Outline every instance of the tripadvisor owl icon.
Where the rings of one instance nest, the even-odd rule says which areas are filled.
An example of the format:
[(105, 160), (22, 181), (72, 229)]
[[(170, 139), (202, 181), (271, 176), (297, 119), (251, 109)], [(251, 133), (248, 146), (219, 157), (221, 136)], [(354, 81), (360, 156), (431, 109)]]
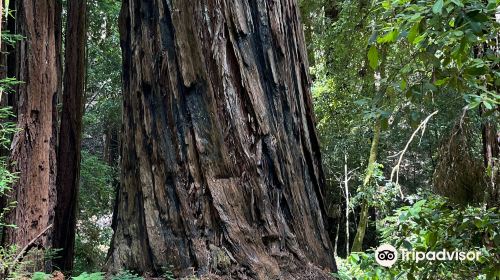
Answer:
[(391, 245), (387, 244), (382, 244), (384, 245), (379, 246), (376, 251), (375, 253), (375, 257), (378, 264), (385, 267), (390, 267), (396, 262), (398, 257), (398, 253), (396, 249)]

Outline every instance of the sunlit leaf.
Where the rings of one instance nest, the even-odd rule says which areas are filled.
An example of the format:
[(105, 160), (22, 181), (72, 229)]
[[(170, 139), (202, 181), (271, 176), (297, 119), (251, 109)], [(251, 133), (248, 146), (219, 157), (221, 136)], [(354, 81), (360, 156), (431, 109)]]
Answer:
[(437, 0), (433, 6), (432, 9), (433, 13), (437, 14), (441, 14), (442, 13), (443, 5), (444, 5), (444, 1), (442, 0)]
[(372, 45), (369, 50), (368, 52), (368, 56), (369, 64), (372, 69), (376, 69), (378, 64), (379, 54), (378, 56), (378, 51), (375, 45)]

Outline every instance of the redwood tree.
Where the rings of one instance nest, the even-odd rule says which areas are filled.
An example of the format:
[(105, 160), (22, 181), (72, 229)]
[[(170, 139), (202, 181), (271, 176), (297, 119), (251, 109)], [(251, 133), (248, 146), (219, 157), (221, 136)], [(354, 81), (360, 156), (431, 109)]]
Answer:
[(53, 247), (61, 249), (59, 258), (55, 259), (55, 266), (64, 271), (72, 272), (75, 241), (77, 198), (79, 186), (80, 172), (81, 146), (82, 123), (85, 86), (85, 56), (86, 34), (86, 0), (68, 0), (68, 13), (66, 29), (64, 85), (59, 142), (57, 160), (58, 164), (57, 185), (58, 202), (55, 211), (54, 238)]
[(17, 200), (17, 208), (8, 216), (8, 222), (15, 224), (17, 229), (7, 229), (3, 237), (6, 244), (17, 244), (21, 248), (29, 244), (42, 248), (47, 248), (51, 246), (51, 227), (53, 223), (56, 198), (55, 176), (56, 172), (56, 155), (55, 151), (56, 143), (56, 95), (59, 83), (57, 51), (57, 0), (36, 1), (32, 0), (17, 0), (16, 4), (16, 33), (21, 35), (25, 38), (19, 42), (16, 52), (16, 65), (8, 65), (17, 69), (17, 79), (23, 82), (18, 88), (17, 92), (18, 98), (18, 125), (19, 131), (15, 134), (12, 144), (12, 151), (11, 160), (15, 171), (19, 172), (19, 178), (13, 188), (14, 192), (12, 199)]
[(294, 278), (312, 267), (335, 268), (330, 241), (325, 229), (326, 215), (322, 197), (324, 179), (309, 87), (308, 65), (303, 33), (296, 0), (280, 1), (263, 0), (247, 1), (158, 1), (124, 0), (120, 22), (124, 86), (123, 131), (121, 157), (122, 171), (113, 226), (115, 230), (107, 266), (111, 272), (126, 268), (137, 271), (158, 274), (171, 264), (181, 276), (196, 270), (199, 274), (213, 272), (236, 275), (248, 275), (259, 279)]

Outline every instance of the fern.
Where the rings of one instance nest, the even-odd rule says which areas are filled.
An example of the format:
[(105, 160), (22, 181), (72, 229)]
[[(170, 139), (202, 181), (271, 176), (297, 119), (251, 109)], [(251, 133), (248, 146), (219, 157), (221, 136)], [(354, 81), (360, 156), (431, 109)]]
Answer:
[(104, 273), (100, 272), (92, 273), (90, 274), (86, 272), (85, 272), (80, 275), (71, 279), (76, 280), (105, 280)]

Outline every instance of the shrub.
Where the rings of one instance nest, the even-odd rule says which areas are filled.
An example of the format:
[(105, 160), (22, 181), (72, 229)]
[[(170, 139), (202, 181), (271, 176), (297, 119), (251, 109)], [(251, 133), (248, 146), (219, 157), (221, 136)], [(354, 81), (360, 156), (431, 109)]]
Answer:
[(92, 273), (83, 272), (85, 273), (83, 273), (76, 277), (72, 277), (73, 280), (105, 280), (104, 273), (100, 272)]
[(396, 248), (402, 248), (421, 252), (438, 251), (446, 250), (450, 252), (455, 251), (477, 251), (482, 254), (477, 261), (434, 261), (424, 260), (417, 262), (413, 260), (402, 261), (401, 257), (391, 268), (384, 268), (376, 263), (373, 249), (365, 253), (353, 253), (345, 260), (338, 260), (339, 272), (334, 275), (342, 279), (467, 279), (493, 279), (500, 276), (500, 232), (498, 226), (500, 222), (500, 212), (498, 208), (486, 209), (482, 207), (462, 207), (452, 204), (444, 198), (433, 195), (427, 195), (427, 199), (419, 200), (412, 205), (399, 208), (394, 213), (380, 222), (379, 226), (381, 237), (381, 243), (391, 244)]

